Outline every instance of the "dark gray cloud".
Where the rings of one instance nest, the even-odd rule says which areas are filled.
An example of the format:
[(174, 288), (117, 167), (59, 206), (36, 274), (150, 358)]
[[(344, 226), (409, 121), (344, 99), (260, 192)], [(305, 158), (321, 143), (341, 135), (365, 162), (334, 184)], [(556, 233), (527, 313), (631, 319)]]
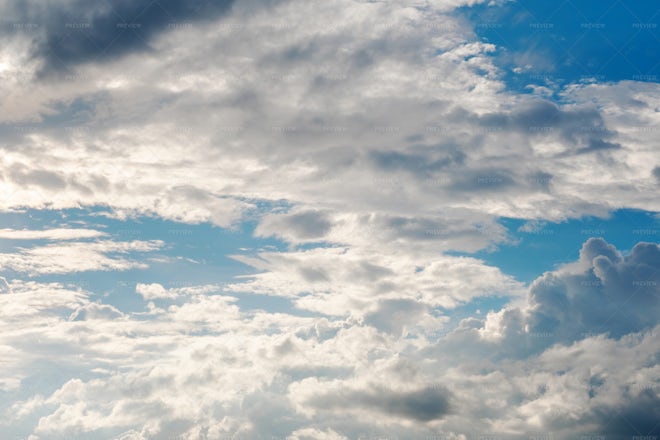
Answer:
[(20, 185), (24, 186), (28, 186), (32, 185), (47, 188), (61, 189), (65, 188), (67, 184), (66, 179), (56, 172), (48, 170), (31, 170), (26, 166), (22, 164), (14, 164), (8, 171), (11, 178)]
[(359, 407), (374, 410), (388, 415), (397, 416), (420, 422), (427, 422), (440, 419), (450, 413), (450, 392), (442, 387), (428, 387), (419, 390), (402, 392), (382, 388), (360, 391), (351, 391), (334, 393), (315, 397), (310, 403), (314, 406), (324, 409), (334, 409)]
[(366, 261), (362, 261), (353, 268), (350, 278), (357, 281), (368, 282), (376, 282), (395, 274), (390, 268), (370, 263)]
[(463, 163), (465, 159), (465, 154), (457, 150), (453, 151), (449, 151), (444, 157), (429, 160), (429, 158), (420, 154), (411, 154), (394, 151), (381, 152), (379, 151), (371, 152), (370, 157), (377, 167), (385, 171), (407, 171), (414, 174), (425, 173), (431, 173), (445, 169), (450, 166)]
[(433, 241), (450, 241), (462, 239), (485, 237), (487, 234), (491, 240), (497, 240), (501, 230), (497, 224), (491, 223), (488, 219), (478, 218), (476, 212), (474, 217), (470, 223), (461, 218), (452, 218), (448, 215), (444, 218), (434, 218), (374, 215), (363, 217), (362, 222), (382, 232), (388, 240)]
[(539, 99), (523, 104), (509, 113), (492, 113), (481, 116), (476, 116), (460, 111), (455, 111), (452, 117), (457, 120), (468, 119), (485, 132), (508, 132), (512, 130), (522, 133), (528, 136), (557, 136), (570, 146), (562, 155), (582, 154), (599, 151), (618, 149), (622, 146), (610, 140), (615, 137), (616, 132), (608, 129), (600, 112), (594, 108), (563, 108), (551, 102)]
[(315, 282), (328, 281), (329, 279), (328, 274), (323, 269), (319, 268), (315, 268), (301, 267), (299, 270), (300, 273), (305, 280), (309, 282)]
[(518, 186), (511, 170), (487, 168), (483, 169), (466, 170), (455, 177), (450, 187), (452, 190), (461, 191), (502, 191)]
[(192, 22), (216, 17), (224, 13), (231, 7), (233, 0), (110, 0), (98, 2), (84, 0), (50, 2), (14, 1), (7, 7), (17, 21), (35, 24), (43, 33), (35, 44), (33, 56), (45, 60), (44, 74), (53, 71), (69, 71), (77, 64), (92, 61), (101, 61), (137, 51), (150, 49), (150, 40), (156, 35), (162, 32), (184, 26), (190, 26)]
[(306, 239), (325, 236), (324, 235), (328, 232), (332, 225), (324, 213), (313, 211), (310, 211), (292, 215), (287, 218), (289, 227), (296, 231), (297, 235), (301, 238)]
[(622, 403), (614, 407), (596, 407), (593, 415), (594, 423), (597, 427), (593, 430), (592, 435), (606, 435), (607, 439), (617, 440), (644, 439), (656, 439), (660, 432), (660, 399), (653, 389), (648, 389), (631, 397), (627, 395)]
[(578, 154), (582, 154), (606, 150), (613, 150), (621, 148), (621, 144), (606, 141), (602, 139), (594, 138), (590, 138), (584, 147), (578, 149), (575, 153)]
[(333, 224), (327, 213), (321, 211), (311, 210), (288, 214), (267, 216), (262, 222), (257, 229), (257, 234), (264, 236), (271, 236), (273, 235), (285, 238), (299, 240), (306, 240), (323, 239), (332, 228)]

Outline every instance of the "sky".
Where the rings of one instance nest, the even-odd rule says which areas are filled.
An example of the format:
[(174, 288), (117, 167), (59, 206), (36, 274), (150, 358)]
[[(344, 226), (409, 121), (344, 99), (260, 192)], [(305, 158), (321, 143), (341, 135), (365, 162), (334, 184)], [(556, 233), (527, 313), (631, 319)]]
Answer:
[(660, 7), (656, 1), (404, 0), (131, 0), (0, 0), (0, 438), (32, 440), (243, 440), (658, 440), (660, 429)]

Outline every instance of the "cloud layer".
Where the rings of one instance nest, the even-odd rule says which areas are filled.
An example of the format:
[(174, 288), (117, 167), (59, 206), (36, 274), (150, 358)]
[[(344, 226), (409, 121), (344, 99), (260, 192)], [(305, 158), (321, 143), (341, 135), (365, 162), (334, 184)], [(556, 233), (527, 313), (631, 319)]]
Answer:
[[(0, 211), (16, 220), (0, 229), (3, 250), (0, 254), (0, 431), (22, 438), (201, 439), (509, 439), (627, 439), (658, 435), (660, 247), (648, 241), (620, 251), (599, 237), (568, 245), (580, 258), (544, 273), (528, 286), (478, 256), (518, 242), (502, 218), (529, 220), (519, 231), (532, 233), (547, 222), (606, 215), (621, 207), (658, 213), (660, 88), (652, 82), (578, 80), (515, 92), (493, 58), (506, 49), (480, 38), (457, 8), (501, 4), (474, 0), (365, 1), (335, 0), (314, 4), (303, 1), (110, 1), (0, 2), (0, 13), (10, 21), (0, 34)], [(189, 241), (187, 236), (131, 237), (92, 225), (101, 217), (116, 225), (149, 219), (180, 223), (188, 231), (223, 231), (222, 240)], [(232, 248), (230, 258), (245, 265), (242, 277), (222, 280), (222, 267), (204, 267), (201, 248), (219, 252)], [(61, 212), (88, 208), (85, 224), (51, 221), (41, 229), (31, 228), (31, 212)], [(170, 285), (171, 272), (195, 265), (185, 285)], [(258, 244), (245, 247), (230, 233), (247, 229)], [(127, 288), (119, 292), (105, 287), (108, 279)]]
[[(136, 294), (144, 297), (144, 311), (126, 313), (92, 300), (88, 292), (59, 285), (14, 280), (8, 284), (10, 292), (0, 296), (4, 309), (0, 346), (4, 347), (3, 392), (14, 399), (4, 407), (3, 428), (35, 439), (87, 434), (107, 438), (165, 438), (178, 435), (188, 438), (208, 437), (265, 438), (273, 435), (284, 438), (358, 438), (366, 436), (467, 438), (490, 435), (500, 438), (526, 438), (535, 434), (560, 439), (597, 435), (620, 439), (636, 435), (657, 435), (658, 368), (657, 325), (650, 317), (660, 298), (658, 246), (640, 242), (627, 257), (600, 239), (585, 242), (579, 261), (537, 279), (528, 290), (525, 302), (479, 319), (467, 318), (443, 336), (426, 334), (429, 323), (419, 319), (425, 308), (412, 302), (381, 302), (378, 310), (361, 319), (320, 314), (305, 317), (287, 313), (242, 310), (234, 298), (211, 286), (171, 291), (157, 285), (136, 285)], [(48, 371), (50, 392), (35, 395), (30, 392), (35, 380)], [(605, 258), (613, 264), (609, 278), (599, 272)], [(609, 314), (614, 311), (618, 326), (607, 326)], [(413, 319), (382, 319), (389, 312)], [(601, 275), (600, 284), (582, 284)], [(628, 282), (641, 288), (637, 293)]]

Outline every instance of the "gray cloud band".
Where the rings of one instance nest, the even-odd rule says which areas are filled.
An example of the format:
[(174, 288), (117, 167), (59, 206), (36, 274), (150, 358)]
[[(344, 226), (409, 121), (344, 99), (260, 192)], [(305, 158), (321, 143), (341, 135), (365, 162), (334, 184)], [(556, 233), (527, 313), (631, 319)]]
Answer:
[(113, 0), (99, 3), (80, 0), (51, 2), (44, 5), (32, 1), (22, 2), (14, 1), (4, 8), (6, 16), (12, 17), (8, 32), (23, 30), (29, 25), (36, 35), (32, 56), (44, 60), (42, 75), (71, 71), (77, 64), (92, 61), (103, 61), (138, 51), (150, 50), (151, 39), (162, 32), (192, 25), (192, 23), (215, 18), (227, 12), (234, 0), (160, 0), (156, 1), (146, 0), (131, 1), (121, 0)]

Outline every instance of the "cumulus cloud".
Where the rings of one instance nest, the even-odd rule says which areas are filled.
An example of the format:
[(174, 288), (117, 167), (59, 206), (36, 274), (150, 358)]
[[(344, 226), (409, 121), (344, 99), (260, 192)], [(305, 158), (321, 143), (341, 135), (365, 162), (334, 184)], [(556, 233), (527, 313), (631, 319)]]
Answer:
[(92, 319), (101, 319), (108, 320), (119, 319), (123, 317), (123, 313), (114, 307), (109, 305), (90, 303), (76, 309), (70, 316), (69, 321), (84, 321)]
[(146, 300), (165, 298), (171, 298), (175, 296), (166, 290), (162, 285), (156, 283), (152, 284), (145, 284), (137, 283), (135, 291), (140, 295)]
[(538, 278), (530, 287), (527, 306), (521, 309), (517, 308), (504, 309), (488, 316), (480, 333), (486, 339), (498, 339), (503, 341), (503, 346), (515, 353), (522, 355), (541, 350), (555, 343), (567, 343), (603, 333), (616, 339), (628, 334), (652, 329), (657, 323), (657, 311), (660, 306), (660, 246), (652, 243), (638, 243), (626, 257), (601, 238), (591, 238), (581, 248), (579, 261), (555, 272), (549, 272)]

